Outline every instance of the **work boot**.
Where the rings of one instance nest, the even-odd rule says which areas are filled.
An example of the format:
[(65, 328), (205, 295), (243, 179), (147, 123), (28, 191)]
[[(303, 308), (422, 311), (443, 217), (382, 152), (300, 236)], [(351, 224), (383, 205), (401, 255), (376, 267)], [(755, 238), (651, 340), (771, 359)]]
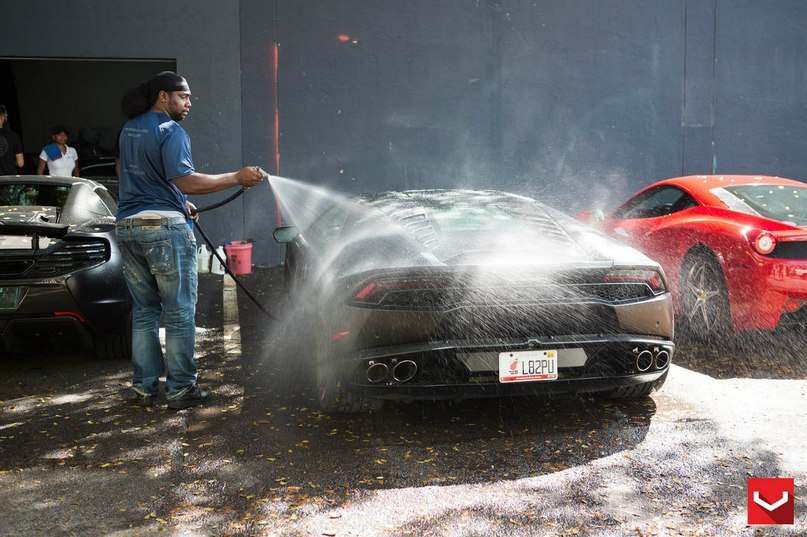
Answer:
[(175, 398), (169, 399), (167, 404), (168, 408), (177, 410), (191, 407), (205, 402), (211, 398), (211, 391), (201, 388), (196, 382), (182, 395)]

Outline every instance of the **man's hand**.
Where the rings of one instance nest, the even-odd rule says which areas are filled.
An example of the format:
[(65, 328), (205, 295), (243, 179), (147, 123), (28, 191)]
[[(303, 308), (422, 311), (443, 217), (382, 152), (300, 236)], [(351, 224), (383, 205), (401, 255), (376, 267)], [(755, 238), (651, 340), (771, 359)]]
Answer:
[(259, 171), (259, 167), (243, 167), (236, 174), (236, 178), (238, 182), (245, 190), (259, 183), (263, 180), (263, 174)]
[(186, 200), (185, 208), (187, 213), (194, 222), (198, 222), (199, 217), (196, 206), (191, 202)]

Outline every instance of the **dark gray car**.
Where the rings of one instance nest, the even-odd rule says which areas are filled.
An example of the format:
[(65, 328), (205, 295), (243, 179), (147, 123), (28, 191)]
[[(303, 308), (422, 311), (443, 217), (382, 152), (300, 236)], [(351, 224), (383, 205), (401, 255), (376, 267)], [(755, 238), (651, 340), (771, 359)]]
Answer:
[(291, 226), (275, 229), (275, 239), (286, 244), (285, 264), (288, 283), (296, 303), (309, 307), (316, 350), (312, 361), (321, 408), (330, 412), (375, 409), (383, 400), (454, 399), (548, 393), (603, 393), (615, 397), (643, 397), (663, 384), (673, 355), (673, 316), (669, 292), (660, 266), (642, 254), (533, 199), (497, 191), (427, 190), (363, 195), (338, 199), (303, 231)]

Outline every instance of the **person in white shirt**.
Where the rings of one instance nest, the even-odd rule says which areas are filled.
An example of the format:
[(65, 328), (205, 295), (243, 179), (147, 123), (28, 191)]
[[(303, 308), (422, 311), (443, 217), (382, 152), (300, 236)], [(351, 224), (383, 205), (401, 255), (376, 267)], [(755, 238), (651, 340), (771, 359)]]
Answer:
[(67, 129), (64, 125), (56, 124), (52, 130), (52, 138), (54, 143), (44, 146), (39, 156), (39, 162), (37, 168), (37, 175), (43, 175), (46, 165), (50, 176), (79, 176), (78, 156), (75, 149), (67, 145), (68, 136), (69, 136)]

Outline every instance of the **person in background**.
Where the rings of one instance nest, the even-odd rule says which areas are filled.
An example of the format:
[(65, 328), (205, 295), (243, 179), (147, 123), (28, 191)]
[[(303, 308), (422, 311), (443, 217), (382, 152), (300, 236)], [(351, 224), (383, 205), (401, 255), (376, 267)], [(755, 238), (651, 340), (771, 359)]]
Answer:
[[(186, 195), (214, 193), (231, 187), (249, 188), (264, 179), (257, 167), (245, 167), (235, 172), (210, 175), (196, 171), (192, 162), (190, 137), (178, 123), (190, 112), (191, 92), (185, 78), (166, 70), (124, 94), (121, 105), (128, 120), (123, 127), (119, 141), (120, 174), (116, 236), (123, 259), (125, 277), (133, 302), (132, 341), (133, 387), (136, 405), (149, 406), (155, 404), (161, 375), (166, 375), (165, 392), (168, 409), (182, 409), (192, 407), (210, 399), (211, 393), (197, 384), (198, 373), (194, 358), (195, 338), (195, 309), (197, 297), (197, 248), (191, 225), (198, 217)], [(161, 316), (165, 326), (165, 356), (162, 351), (159, 330)]]
[(8, 113), (5, 105), (0, 105), (0, 175), (15, 175), (18, 173), (17, 168), (22, 168), (24, 165), (24, 159), (22, 145), (19, 136), (8, 128)]
[(39, 162), (37, 166), (37, 175), (44, 175), (44, 171), (46, 164), (50, 176), (79, 176), (78, 154), (75, 149), (67, 145), (67, 142), (69, 134), (67, 129), (64, 125), (58, 124), (52, 128), (52, 138), (54, 142), (43, 147), (39, 157)]

